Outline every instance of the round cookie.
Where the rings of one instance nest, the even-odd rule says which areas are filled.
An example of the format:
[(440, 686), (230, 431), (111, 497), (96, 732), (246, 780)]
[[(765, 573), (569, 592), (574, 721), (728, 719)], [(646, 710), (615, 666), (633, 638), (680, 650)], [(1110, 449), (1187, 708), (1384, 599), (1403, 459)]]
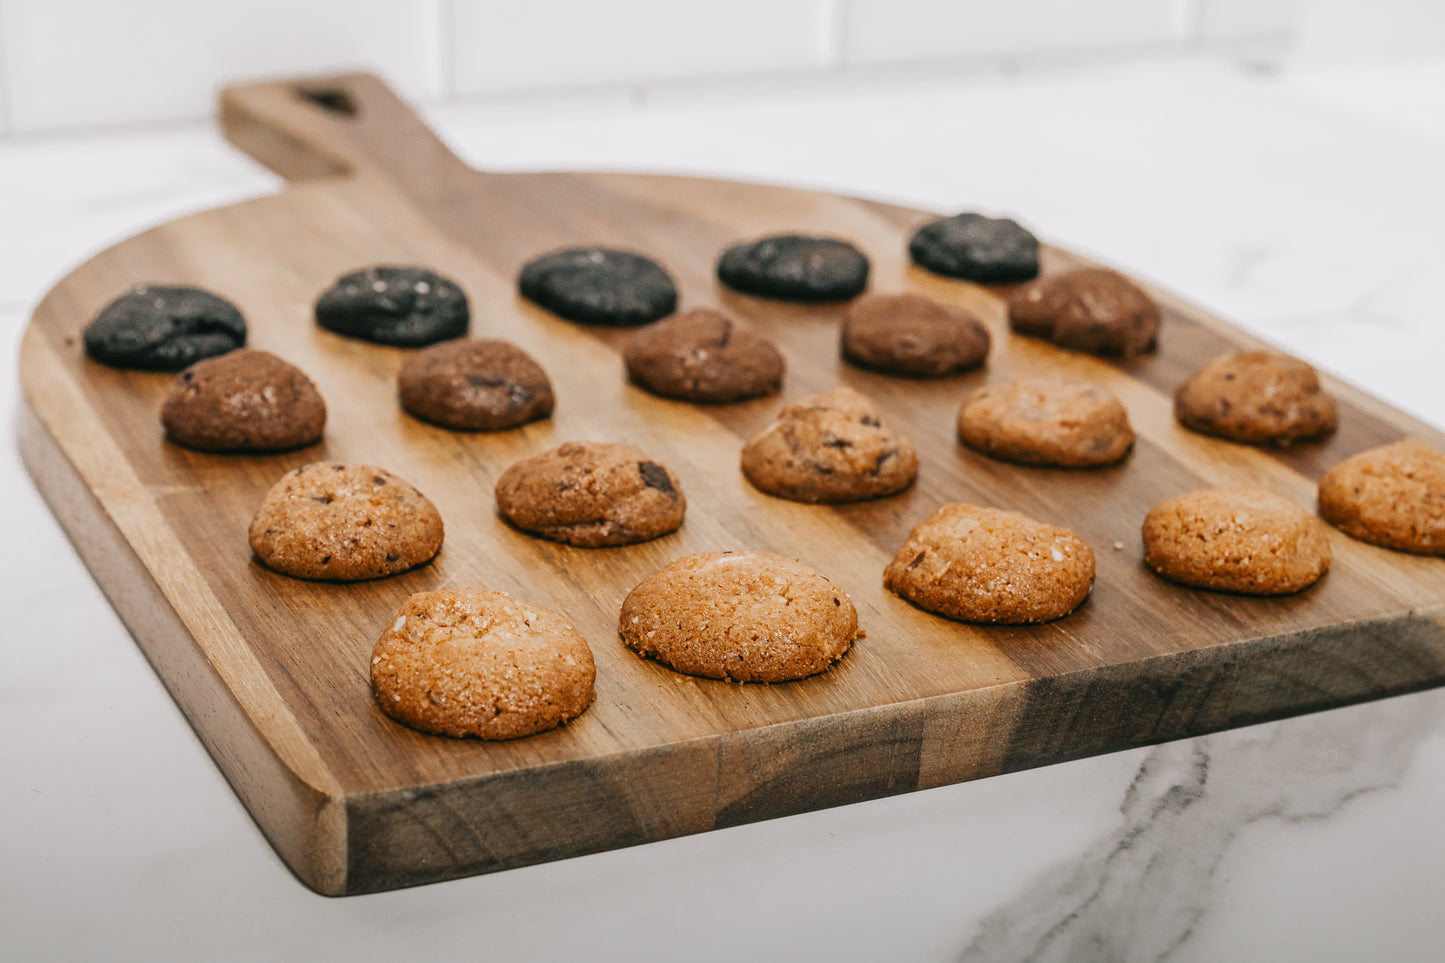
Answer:
[(765, 493), (795, 501), (837, 503), (859, 501), (891, 495), (909, 486), (917, 474), (918, 460), (914, 446), (883, 422), (874, 403), (850, 388), (836, 388), (784, 409), (771, 425), (747, 443), (741, 454), (741, 469), (752, 484)]
[(551, 382), (539, 364), (523, 350), (505, 341), (481, 339), (443, 342), (407, 356), (398, 374), (398, 395), (403, 408), (416, 417), (454, 430), (493, 431), (512, 428), (551, 415), (555, 404)]
[(1317, 372), (1303, 361), (1271, 351), (1247, 351), (1219, 357), (1203, 366), (1178, 387), (1175, 396), (1175, 415), (1182, 426), (1201, 433), (1252, 444), (1286, 446), (1298, 440), (1318, 438), (1334, 430), (1338, 420), (1336, 401), (1322, 389)]
[(740, 326), (719, 311), (699, 307), (645, 327), (632, 336), (624, 349), (624, 360), (631, 379), (660, 396), (704, 403), (726, 403), (771, 394), (780, 389), (786, 362), (773, 343)]
[(1146, 293), (1115, 271), (1099, 268), (1086, 268), (1039, 279), (1019, 289), (1009, 299), (1008, 310), (1011, 327), (1018, 333), (1044, 339), (1073, 350), (1130, 357), (1154, 350), (1162, 317), (1161, 310)]
[(644, 579), (625, 597), (619, 618), (619, 632), (624, 643), (645, 657), (654, 658), (685, 674), (743, 682), (783, 682), (823, 672), (844, 655), (858, 634), (857, 612), (850, 597), (821, 574), (795, 560), (767, 552), (745, 551), (695, 554), (680, 558)]
[(780, 234), (734, 245), (724, 252), (717, 265), (717, 277), (727, 286), (744, 293), (769, 298), (810, 302), (849, 299), (862, 292), (866, 286), (870, 265), (864, 253), (848, 242), (832, 238)]
[(1039, 245), (1035, 236), (1011, 219), (994, 219), (976, 213), (966, 212), (951, 217), (934, 220), (920, 227), (910, 238), (909, 251), (913, 260), (922, 267), (941, 275), (983, 283), (1010, 283), (1031, 280), (1039, 273)]
[(891, 373), (925, 377), (938, 377), (972, 369), (983, 364), (990, 346), (990, 333), (980, 320), (968, 311), (913, 293), (867, 295), (852, 304), (845, 315), (841, 331), (841, 348), (843, 357), (854, 364)]
[(268, 352), (243, 348), (193, 364), (177, 377), (159, 413), (167, 438), (181, 445), (207, 451), (270, 451), (292, 449), (316, 442), (322, 437), (327, 415), (325, 403), (313, 382), (299, 368)]
[(376, 704), (392, 718), (418, 731), (448, 736), (501, 740), (521, 737), (552, 729), (580, 715), (594, 701), (595, 664), (588, 644), (566, 617), (499, 592), (468, 590), (441, 590), (411, 595), (401, 607), (373, 647), (370, 669), (371, 683)]
[(962, 443), (992, 458), (1033, 465), (1084, 468), (1115, 464), (1131, 450), (1135, 436), (1122, 402), (1110, 392), (1088, 382), (1072, 378), (1042, 377), (986, 386), (965, 398), (957, 415), (957, 432)]
[(588, 247), (557, 251), (533, 259), (524, 266), (519, 277), (519, 290), (524, 297), (564, 318), (580, 323), (613, 326), (631, 326), (649, 323), (672, 313), (677, 305), (677, 292), (672, 277), (655, 261), (631, 252), (599, 247)]
[(1321, 479), (1318, 496), (1320, 511), (1326, 520), (1350, 536), (1371, 543), (1411, 553), (1427, 555), (1445, 555), (1445, 454), (1420, 439), (1411, 438), (1362, 452), (1331, 468)]
[(418, 347), (465, 335), (470, 321), (467, 298), (458, 285), (436, 273), (420, 267), (379, 265), (344, 275), (320, 296), (315, 306), (315, 317), (321, 327), (341, 335), (385, 345), (401, 347)]
[(884, 572), (885, 587), (922, 608), (959, 621), (1010, 624), (1046, 622), (1067, 615), (1080, 605), (1091, 591), (1095, 576), (1094, 552), (1071, 531), (1037, 521), (1021, 513), (960, 503), (946, 504), (915, 527)]
[(106, 305), (82, 332), (86, 354), (95, 361), (118, 368), (166, 371), (179, 371), (200, 360), (221, 355), (245, 345), (247, 325), (239, 310), (226, 299), (195, 287), (140, 285)]
[(1314, 516), (1289, 500), (1265, 491), (1208, 489), (1164, 500), (1147, 514), (1142, 527), (1145, 564), (1167, 579), (1190, 586), (1255, 595), (1277, 595), (1298, 592), (1317, 581), (1329, 568), (1332, 555), (1324, 525)]
[(258, 559), (275, 571), (298, 578), (332, 581), (357, 581), (395, 574), (428, 562), (438, 553), (443, 539), (443, 522), (434, 505), (413, 486), (379, 467), (319, 461), (288, 472), (267, 494), (249, 526), (249, 542)]
[(547, 539), (583, 547), (618, 546), (646, 541), (677, 530), (682, 523), (687, 502), (673, 473), (639, 449), (630, 445), (592, 442), (572, 442), (511, 465), (498, 480), (494, 493), (500, 513), (519, 529)]

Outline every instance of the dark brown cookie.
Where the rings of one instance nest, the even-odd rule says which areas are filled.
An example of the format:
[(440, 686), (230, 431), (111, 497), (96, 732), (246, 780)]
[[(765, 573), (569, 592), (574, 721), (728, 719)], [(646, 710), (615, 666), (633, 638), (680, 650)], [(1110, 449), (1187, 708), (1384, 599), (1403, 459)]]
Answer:
[(179, 444), (206, 451), (266, 451), (290, 449), (314, 443), (321, 438), (326, 420), (326, 406), (315, 385), (300, 369), (267, 351), (238, 349), (223, 355), (203, 360), (180, 373), (162, 407), (160, 417), (168, 439)]
[(952, 217), (940, 218), (924, 224), (912, 235), (909, 245), (910, 255), (916, 263), (938, 274), (987, 284), (1020, 282), (1034, 278), (1039, 272), (1038, 242), (1035, 236), (1011, 219), (996, 219), (972, 212), (964, 212)]
[(249, 527), (249, 542), (257, 557), (270, 568), (293, 577), (333, 581), (357, 581), (395, 574), (430, 561), (440, 549), (444, 532), (442, 520), (434, 505), (413, 486), (379, 467), (322, 462), (307, 465), (286, 474), (268, 493)]
[(1209, 362), (1178, 387), (1175, 396), (1175, 415), (1180, 424), (1195, 431), (1251, 444), (1286, 446), (1296, 441), (1321, 437), (1335, 430), (1338, 418), (1336, 402), (1322, 387), (1317, 372), (1303, 361), (1271, 351), (1249, 351), (1226, 355)]
[(1018, 512), (958, 503), (945, 505), (911, 530), (907, 540), (884, 571), (884, 586), (924, 609), (961, 621), (1010, 624), (1046, 622), (1071, 613), (1089, 595), (1095, 576), (1094, 552), (1071, 531), (1037, 521)]
[(1124, 405), (1111, 392), (1088, 382), (1069, 378), (1030, 378), (984, 387), (964, 399), (957, 416), (958, 435), (966, 445), (993, 458), (1027, 464), (1080, 468), (1114, 464), (1126, 456), (1133, 445), (1134, 434)]
[(1148, 295), (1117, 272), (1100, 268), (1085, 268), (1042, 278), (1027, 284), (1013, 294), (1008, 305), (1011, 327), (1018, 333), (1044, 339), (1073, 350), (1128, 357), (1154, 350), (1162, 317), (1161, 309)]
[(1420, 439), (1412, 438), (1359, 453), (1334, 467), (1321, 478), (1318, 495), (1320, 511), (1326, 520), (1354, 538), (1402, 551), (1426, 555), (1445, 555), (1445, 454)]
[(642, 581), (625, 598), (619, 618), (619, 632), (624, 643), (646, 657), (654, 658), (686, 674), (745, 682), (783, 682), (823, 672), (843, 656), (858, 633), (857, 612), (849, 596), (821, 574), (795, 560), (765, 552), (697, 553), (678, 559)]
[(468, 301), (459, 285), (447, 278), (422, 267), (379, 265), (344, 275), (320, 296), (314, 308), (316, 320), (321, 327), (341, 335), (381, 344), (402, 347), (417, 347), (463, 336), (468, 328), (470, 317)]
[(1256, 595), (1277, 595), (1298, 592), (1314, 583), (1328, 570), (1332, 555), (1324, 525), (1315, 516), (1286, 499), (1267, 491), (1207, 489), (1165, 500), (1148, 513), (1142, 527), (1145, 563), (1165, 578), (1194, 587)]
[(93, 360), (118, 368), (167, 371), (178, 371), (200, 360), (230, 352), (246, 344), (247, 325), (240, 311), (227, 300), (202, 289), (186, 286), (140, 285), (107, 304), (82, 332), (85, 351)]
[(371, 684), (378, 707), (398, 721), (419, 731), (448, 736), (496, 740), (517, 738), (552, 729), (580, 715), (593, 701), (596, 671), (588, 643), (566, 617), (499, 592), (468, 590), (442, 590), (415, 594), (409, 597), (374, 645), (370, 666)]
[(717, 265), (717, 279), (735, 290), (761, 297), (810, 302), (849, 299), (861, 293), (866, 286), (870, 267), (866, 255), (851, 243), (839, 239), (791, 234), (776, 234), (733, 245), (724, 252)]
[(509, 466), (497, 482), (495, 494), (499, 511), (518, 528), (543, 538), (584, 547), (616, 546), (646, 541), (676, 530), (682, 524), (686, 503), (677, 479), (668, 469), (637, 448), (629, 445), (591, 442), (573, 442)]
[(913, 293), (868, 295), (853, 303), (845, 315), (841, 333), (841, 350), (844, 358), (858, 365), (892, 373), (928, 377), (938, 377), (972, 369), (983, 364), (990, 346), (990, 333), (980, 320), (968, 311)]
[(549, 416), (555, 407), (552, 386), (545, 372), (530, 355), (506, 341), (480, 339), (451, 341), (429, 347), (408, 356), (398, 375), (400, 405), (412, 415), (448, 428), (473, 431), (491, 431), (507, 429)]
[(871, 401), (850, 388), (836, 388), (785, 409), (773, 424), (746, 444), (741, 455), (741, 467), (748, 480), (762, 492), (796, 501), (839, 503), (865, 500), (893, 494), (909, 486), (917, 473), (918, 462), (914, 446), (883, 422), (878, 410)]
[(771, 342), (738, 325), (719, 311), (699, 307), (642, 328), (628, 341), (623, 357), (632, 380), (659, 395), (696, 402), (727, 403), (774, 393), (780, 389), (785, 368), (784, 358)]

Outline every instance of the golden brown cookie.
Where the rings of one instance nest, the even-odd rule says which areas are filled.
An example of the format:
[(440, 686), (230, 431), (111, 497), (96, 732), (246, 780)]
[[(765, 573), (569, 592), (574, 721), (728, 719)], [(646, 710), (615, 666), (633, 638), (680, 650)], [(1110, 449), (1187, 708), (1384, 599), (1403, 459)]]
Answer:
[(957, 414), (957, 435), (966, 445), (991, 457), (1026, 464), (1082, 468), (1114, 464), (1124, 458), (1133, 446), (1134, 434), (1124, 405), (1111, 392), (1082, 380), (1056, 377), (1023, 379), (984, 387), (965, 398)]
[(443, 539), (443, 522), (435, 506), (412, 485), (379, 467), (322, 462), (309, 464), (286, 474), (268, 493), (249, 526), (249, 542), (256, 555), (267, 567), (293, 577), (333, 581), (354, 581), (392, 575), (423, 564), (437, 555)]
[(1445, 454), (1420, 439), (1412, 438), (1359, 453), (1329, 470), (1321, 480), (1318, 494), (1320, 511), (1326, 520), (1351, 536), (1367, 542), (1417, 554), (1445, 555)]
[(1024, 285), (1011, 296), (1008, 306), (1011, 327), (1018, 333), (1049, 340), (1065, 348), (1101, 354), (1114, 354), (1128, 357), (1154, 350), (1162, 316), (1160, 309), (1146, 293), (1117, 272), (1101, 268), (1085, 268), (1042, 278)]
[(1303, 361), (1271, 351), (1246, 351), (1217, 358), (1202, 367), (1178, 387), (1175, 396), (1175, 415), (1180, 424), (1194, 431), (1246, 443), (1285, 446), (1299, 440), (1317, 438), (1334, 430), (1338, 418), (1335, 400), (1323, 390), (1316, 371)]
[(499, 592), (471, 590), (442, 590), (415, 594), (408, 598), (382, 633), (373, 650), (370, 669), (373, 694), (379, 708), (398, 721), (419, 731), (455, 737), (471, 736), (491, 740), (512, 739), (552, 729), (580, 715), (593, 701), (595, 676), (594, 658), (586, 641), (566, 617)]
[(797, 501), (839, 503), (877, 498), (901, 491), (913, 481), (919, 464), (914, 447), (884, 422), (872, 401), (850, 388), (836, 388), (785, 409), (770, 426), (746, 444), (741, 455), (741, 468), (753, 486), (769, 494)]
[(1072, 531), (1033, 520), (1022, 513), (960, 503), (946, 504), (915, 527), (884, 572), (884, 586), (920, 607), (959, 621), (1010, 624), (1046, 622), (1065, 616), (1079, 606), (1090, 593), (1095, 575), (1094, 552)]
[(629, 445), (592, 442), (570, 442), (540, 455), (517, 462), (504, 471), (494, 490), (499, 511), (516, 527), (543, 538), (584, 547), (616, 546), (646, 541), (674, 531), (682, 524), (686, 503), (675, 474), (641, 450)]
[(279, 451), (312, 444), (321, 438), (326, 420), (326, 406), (314, 383), (297, 367), (268, 352), (243, 348), (195, 363), (178, 375), (159, 413), (168, 439), (181, 445), (207, 451)]
[(645, 657), (654, 658), (686, 674), (744, 682), (782, 682), (820, 673), (842, 657), (858, 634), (857, 612), (849, 596), (821, 574), (795, 560), (765, 552), (745, 551), (693, 554), (674, 561), (642, 581), (625, 598), (619, 618), (619, 632), (624, 643)]
[(624, 351), (624, 362), (633, 381), (661, 396), (703, 403), (727, 403), (774, 393), (780, 389), (786, 362), (773, 343), (738, 325), (720, 311), (699, 307), (641, 328), (628, 342)]
[(1314, 583), (1328, 570), (1332, 556), (1324, 525), (1316, 517), (1285, 498), (1265, 491), (1246, 489), (1207, 489), (1168, 499), (1149, 511), (1141, 528), (1146, 564), (1166, 578), (1189, 586), (1257, 595), (1277, 595), (1298, 592)]
[(503, 340), (476, 339), (444, 342), (413, 353), (404, 362), (397, 377), (401, 407), (417, 417), (448, 428), (475, 431), (491, 431), (507, 429), (549, 416), (555, 407), (551, 382), (539, 364), (523, 350)]
[(990, 348), (990, 335), (983, 323), (970, 312), (914, 293), (868, 295), (856, 301), (846, 312), (841, 331), (841, 349), (843, 357), (854, 364), (891, 373), (927, 377), (939, 377), (976, 368), (983, 364)]

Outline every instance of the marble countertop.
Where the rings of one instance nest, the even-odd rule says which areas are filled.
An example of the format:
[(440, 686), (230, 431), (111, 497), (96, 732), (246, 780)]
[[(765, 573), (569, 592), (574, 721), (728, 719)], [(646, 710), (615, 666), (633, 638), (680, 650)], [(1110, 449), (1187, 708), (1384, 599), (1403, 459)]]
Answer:
[[(6, 552), (0, 559), (0, 592), (10, 619), (0, 691), (0, 843), (9, 867), (0, 883), (0, 956), (12, 959), (390, 959), (421, 956), (688, 959), (1435, 960), (1445, 939), (1445, 834), (1437, 824), (1445, 787), (1445, 691), (1432, 691), (1154, 747), (613, 852), (398, 892), (330, 900), (307, 891), (273, 854), (79, 561), (21, 468), (12, 441), (0, 456)], [(1010, 78), (850, 82), (624, 108), (601, 102), (538, 118), (517, 107), (458, 106), (429, 111), (427, 120), (473, 164), (490, 169), (601, 168), (699, 173), (843, 190), (939, 210), (1014, 212), (1045, 237), (1145, 277), (1436, 425), (1444, 425), (1445, 265), (1445, 62), (1270, 72), (1203, 60), (1036, 73)], [(149, 224), (280, 188), (209, 129), (181, 128), (3, 144), (0, 158), (0, 354), (12, 373), (18, 337), (34, 303), (69, 267)], [(12, 415), (19, 396), (11, 376), (3, 401)]]

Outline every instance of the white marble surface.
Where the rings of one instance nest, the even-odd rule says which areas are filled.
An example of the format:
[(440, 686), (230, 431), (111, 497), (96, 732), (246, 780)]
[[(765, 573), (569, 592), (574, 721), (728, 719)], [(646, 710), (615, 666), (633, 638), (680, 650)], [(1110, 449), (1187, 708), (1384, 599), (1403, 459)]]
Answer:
[[(1171, 744), (636, 848), (400, 892), (333, 900), (307, 892), (273, 855), (61, 535), (19, 465), (11, 442), (0, 457), (6, 551), (0, 557), (0, 601), (10, 620), (0, 690), (0, 824), (0, 959), (389, 959), (441, 955), (490, 958), (944, 960), (1434, 960), (1445, 946), (1445, 835), (1437, 822), (1445, 789), (1445, 691), (1429, 692)], [(1445, 420), (1438, 359), (1445, 356), (1444, 124), (1410, 70), (1256, 74), (1208, 63), (1058, 73), (1021, 79), (778, 91), (752, 102), (668, 104), (532, 119), (511, 110), (445, 109), (430, 119), (473, 163), (496, 168), (595, 167), (696, 171), (844, 189), (945, 210), (972, 206), (1017, 212), (1043, 234), (1152, 279), (1440, 426)], [(278, 187), (204, 129), (15, 144), (0, 153), (0, 364), (13, 373), (15, 344), (32, 304), (70, 265), (148, 224)], [(13, 411), (16, 383), (7, 375), (4, 404)]]

